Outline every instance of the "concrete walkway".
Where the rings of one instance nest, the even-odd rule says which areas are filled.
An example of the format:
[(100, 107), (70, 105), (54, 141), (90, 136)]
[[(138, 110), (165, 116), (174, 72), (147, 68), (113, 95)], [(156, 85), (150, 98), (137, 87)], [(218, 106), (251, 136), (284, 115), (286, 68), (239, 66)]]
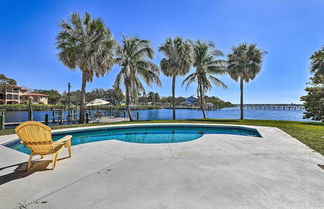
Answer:
[[(254, 208), (324, 208), (324, 171), (316, 164), (324, 164), (324, 157), (310, 149), (277, 128), (261, 127), (256, 127), (264, 138), (229, 135), (205, 135), (199, 139), (190, 142), (167, 144), (139, 144), (123, 142), (117, 140), (96, 142), (74, 146), (72, 152), (72, 158), (59, 160), (55, 170), (46, 170), (51, 167), (49, 159), (39, 160), (33, 165), (33, 170), (27, 175), (24, 171), (28, 156), (0, 145), (0, 208), (9, 209), (13, 208), (62, 209), (98, 208), (121, 209), (179, 209)], [(14, 136), (0, 137), (0, 142), (6, 140), (14, 138)], [(67, 156), (66, 150), (60, 158)]]

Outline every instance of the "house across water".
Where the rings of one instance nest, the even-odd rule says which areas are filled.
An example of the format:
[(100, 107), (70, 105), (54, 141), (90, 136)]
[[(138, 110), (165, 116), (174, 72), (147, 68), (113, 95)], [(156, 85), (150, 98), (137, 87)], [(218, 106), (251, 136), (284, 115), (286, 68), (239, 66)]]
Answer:
[(182, 104), (182, 105), (191, 106), (196, 105), (198, 100), (198, 97), (194, 96), (191, 96), (187, 98), (186, 99)]
[(32, 104), (48, 104), (48, 95), (44, 94), (29, 92), (29, 90), (23, 87), (15, 86), (15, 87), (5, 90), (0, 90), (0, 104), (28, 104), (30, 98)]

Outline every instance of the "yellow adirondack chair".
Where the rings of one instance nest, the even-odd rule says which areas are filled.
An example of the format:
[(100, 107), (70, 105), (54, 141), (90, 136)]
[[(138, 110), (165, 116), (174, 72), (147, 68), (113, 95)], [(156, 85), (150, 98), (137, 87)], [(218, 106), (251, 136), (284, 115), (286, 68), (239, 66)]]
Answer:
[(40, 155), (42, 159), (46, 155), (53, 154), (52, 162), (53, 166), (53, 170), (55, 168), (57, 159), (60, 152), (66, 147), (68, 148), (69, 157), (71, 157), (71, 140), (72, 136), (68, 135), (64, 137), (57, 141), (52, 141), (51, 132), (51, 128), (39, 122), (32, 121), (28, 121), (22, 123), (14, 129), (16, 132), (23, 144), (27, 146), (31, 151), (30, 157), (28, 162), (27, 171), (31, 168), (32, 157), (35, 155)]

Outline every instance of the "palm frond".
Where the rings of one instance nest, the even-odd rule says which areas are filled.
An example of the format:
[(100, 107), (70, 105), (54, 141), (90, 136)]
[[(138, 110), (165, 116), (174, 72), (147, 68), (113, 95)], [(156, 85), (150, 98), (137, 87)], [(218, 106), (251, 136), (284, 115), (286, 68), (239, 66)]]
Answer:
[(157, 84), (159, 87), (161, 84), (159, 77), (159, 68), (154, 63), (149, 60), (154, 57), (154, 53), (149, 40), (143, 40), (137, 37), (127, 37), (123, 36), (122, 44), (116, 47), (116, 54), (115, 63), (121, 66), (120, 76), (116, 78), (115, 83), (120, 85), (121, 82), (117, 81), (122, 78), (124, 79), (124, 86), (127, 82), (131, 90), (129, 95), (133, 98), (136, 98), (138, 94), (144, 93), (145, 89), (142, 81), (148, 85)]
[(192, 64), (192, 59), (191, 55), (192, 49), (191, 45), (189, 41), (184, 41), (181, 37), (177, 37), (174, 39), (169, 38), (159, 47), (159, 51), (163, 53), (165, 57), (161, 60), (160, 65), (162, 71), (165, 75), (169, 77), (172, 76), (182, 76), (188, 73)]
[(209, 79), (216, 85), (225, 89), (229, 88), (227, 86), (227, 85), (220, 80), (215, 77), (211, 75), (209, 75)]
[(197, 89), (197, 95), (203, 94), (208, 91), (212, 89), (213, 85), (211, 84), (215, 84), (221, 87), (226, 88), (225, 84), (212, 75), (222, 75), (228, 73), (226, 66), (226, 61), (216, 58), (223, 55), (221, 51), (215, 48), (215, 44), (212, 42), (203, 42), (198, 40), (194, 42), (192, 41), (190, 42), (192, 46), (193, 52), (192, 59), (193, 57), (193, 67), (195, 67), (196, 71), (188, 76), (183, 82), (182, 85), (186, 85), (186, 90), (193, 82), (198, 82)]
[(183, 87), (185, 84), (186, 91), (192, 83), (196, 82), (198, 75), (197, 73), (193, 73), (191, 74), (183, 80), (182, 85)]
[(232, 48), (232, 52), (228, 55), (228, 62), (227, 67), (231, 78), (237, 81), (240, 79), (242, 79), (246, 82), (253, 80), (260, 71), (263, 58), (266, 52), (258, 48), (256, 44), (250, 44), (244, 43), (239, 45)]
[(91, 82), (93, 76), (100, 77), (110, 70), (114, 62), (114, 52), (115, 42), (111, 35), (111, 33), (102, 20), (98, 18), (93, 20), (87, 12), (82, 20), (78, 13), (73, 13), (68, 21), (61, 21), (60, 24), (61, 29), (56, 38), (56, 46), (59, 51), (58, 56), (60, 61), (65, 65), (71, 69), (81, 68), (80, 69), (86, 77), (87, 76), (86, 80)]

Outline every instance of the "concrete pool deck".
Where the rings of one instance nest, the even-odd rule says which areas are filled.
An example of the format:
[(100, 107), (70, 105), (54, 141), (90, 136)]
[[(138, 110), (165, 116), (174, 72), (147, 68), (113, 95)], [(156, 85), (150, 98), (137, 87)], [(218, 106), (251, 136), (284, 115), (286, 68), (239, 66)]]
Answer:
[[(30, 173), (25, 174), (27, 155), (0, 145), (0, 208), (8, 209), (19, 208), (59, 209), (86, 208), (133, 209), (192, 209), (243, 208), (324, 208), (324, 171), (317, 164), (324, 164), (324, 157), (277, 128), (265, 127), (243, 126), (255, 128), (260, 132), (263, 138), (232, 135), (206, 135), (196, 140), (182, 143), (160, 144), (139, 144), (123, 142), (117, 140), (103, 141), (72, 146), (72, 158), (61, 159), (68, 155), (66, 150), (61, 154), (55, 170), (51, 170), (50, 158), (45, 158), (34, 163)], [(0, 144), (18, 138), (14, 135), (0, 136)]]

